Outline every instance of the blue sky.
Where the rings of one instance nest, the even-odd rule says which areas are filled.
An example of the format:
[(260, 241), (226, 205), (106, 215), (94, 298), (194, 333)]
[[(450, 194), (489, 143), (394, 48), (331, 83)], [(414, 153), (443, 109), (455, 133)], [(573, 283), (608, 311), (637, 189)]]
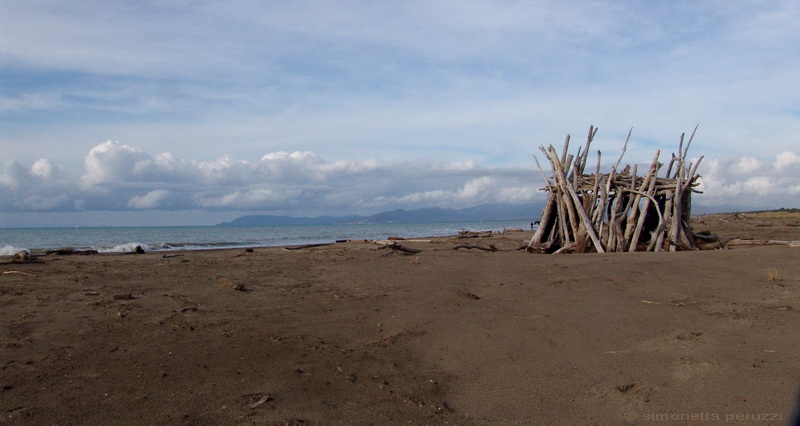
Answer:
[(464, 207), (490, 202), (527, 202), (543, 199), (542, 182), (532, 158), (539, 145), (560, 144), (568, 133), (581, 140), (591, 124), (600, 127), (595, 146), (607, 158), (616, 158), (629, 127), (635, 128), (624, 162), (648, 162), (655, 150), (675, 151), (680, 134), (700, 125), (690, 154), (706, 156), (700, 168), (705, 193), (697, 197), (697, 204), (796, 208), (800, 189), (800, 33), (800, 8), (796, 1), (573, 1), (413, 1), (399, 2), (339, 1), (37, 1), (0, 1), (0, 219), (8, 226), (80, 224), (209, 224), (250, 213), (303, 215), (369, 213), (397, 208)]

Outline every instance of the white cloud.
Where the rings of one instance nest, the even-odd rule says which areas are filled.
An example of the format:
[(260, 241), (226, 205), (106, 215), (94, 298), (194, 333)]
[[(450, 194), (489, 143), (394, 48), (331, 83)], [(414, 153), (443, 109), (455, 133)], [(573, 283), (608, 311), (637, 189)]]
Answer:
[(207, 196), (202, 194), (198, 194), (195, 199), (197, 207), (210, 208), (245, 209), (270, 207), (274, 207), (274, 203), (285, 203), (300, 195), (300, 191), (286, 190), (255, 189), (246, 191), (237, 190), (230, 193), (219, 196)]
[(758, 160), (754, 158), (744, 157), (739, 160), (736, 164), (733, 170), (734, 171), (739, 173), (748, 174), (755, 172), (761, 168), (761, 164)]
[(127, 203), (128, 207), (135, 209), (151, 209), (158, 208), (162, 202), (169, 196), (170, 192), (166, 190), (153, 190), (142, 196), (134, 196)]
[(59, 168), (53, 164), (50, 160), (46, 159), (39, 159), (32, 165), (31, 170), (32, 174), (46, 180), (51, 179), (55, 177), (59, 174)]
[(782, 169), (798, 163), (800, 163), (800, 155), (798, 155), (793, 152), (786, 151), (777, 155), (774, 167), (778, 169)]
[(14, 190), (20, 187), (23, 182), (27, 180), (27, 172), (16, 160), (8, 160), (3, 165), (2, 175), (0, 173), (0, 183), (7, 188)]
[(52, 210), (62, 206), (69, 202), (69, 196), (63, 193), (54, 197), (50, 197), (36, 194), (28, 196), (14, 203), (16, 208), (20, 210), (28, 210), (37, 211)]
[(776, 156), (774, 167), (767, 167), (765, 162), (751, 157), (710, 159), (700, 165), (701, 183), (699, 189), (705, 193), (697, 197), (702, 205), (735, 205), (759, 208), (798, 207), (796, 196), (799, 185), (795, 184), (800, 180), (800, 157), (795, 152), (787, 151)]
[(377, 208), (385, 208), (389, 206), (403, 206), (424, 207), (428, 206), (447, 207), (464, 207), (493, 202), (528, 202), (532, 200), (509, 195), (517, 193), (518, 188), (503, 188), (498, 178), (490, 176), (483, 176), (468, 180), (461, 188), (453, 189), (439, 189), (420, 192), (415, 192), (395, 197), (379, 196), (362, 203), (362, 205)]
[(93, 148), (88, 154), (85, 159), (85, 168), (86, 172), (82, 178), (84, 183), (89, 186), (98, 184), (120, 182), (128, 180), (134, 177), (134, 172), (137, 162), (146, 158), (146, 154), (139, 149), (113, 141), (108, 141)]

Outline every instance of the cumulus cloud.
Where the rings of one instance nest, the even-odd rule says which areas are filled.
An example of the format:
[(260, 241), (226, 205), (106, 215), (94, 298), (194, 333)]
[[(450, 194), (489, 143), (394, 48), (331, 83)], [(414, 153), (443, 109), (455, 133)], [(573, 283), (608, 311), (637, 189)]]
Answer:
[(69, 196), (63, 193), (55, 196), (37, 195), (31, 195), (14, 202), (14, 206), (20, 210), (40, 211), (53, 210), (63, 206), (69, 202)]
[(375, 208), (386, 208), (392, 206), (412, 206), (417, 207), (426, 206), (449, 207), (455, 206), (462, 207), (487, 203), (500, 202), (515, 203), (532, 202), (536, 196), (532, 190), (513, 186), (508, 187), (509, 181), (492, 176), (483, 176), (468, 180), (461, 188), (449, 189), (439, 189), (420, 192), (414, 192), (393, 197), (379, 196), (361, 203), (363, 206)]
[(136, 148), (113, 141), (108, 141), (93, 148), (88, 154), (85, 159), (85, 166), (86, 172), (83, 176), (83, 180), (86, 185), (96, 185), (104, 183), (110, 183), (127, 181), (135, 177), (136, 163), (143, 160), (147, 157), (145, 153)]
[(166, 190), (153, 190), (142, 196), (134, 196), (127, 203), (128, 207), (135, 209), (153, 209), (159, 207), (162, 201), (169, 196), (170, 192)]
[(194, 198), (198, 207), (210, 208), (245, 209), (272, 206), (278, 203), (286, 203), (298, 196), (301, 192), (292, 190), (287, 191), (266, 189), (255, 189), (243, 191), (238, 190), (219, 196), (210, 196), (199, 194)]
[(69, 203), (79, 191), (77, 182), (67, 174), (64, 170), (47, 159), (39, 159), (27, 168), (15, 160), (7, 160), (0, 169), (0, 210), (13, 211), (38, 211), (57, 210), (69, 208)]
[(703, 163), (700, 168), (701, 184), (698, 189), (705, 193), (697, 198), (704, 204), (711, 205), (729, 205), (746, 206), (758, 208), (797, 207), (797, 200), (794, 196), (798, 194), (800, 175), (800, 156), (793, 152), (787, 151), (777, 155), (773, 161), (765, 160), (761, 161), (752, 157), (711, 159)]
[(774, 164), (775, 168), (782, 169), (795, 164), (800, 163), (800, 155), (798, 155), (793, 152), (786, 151), (781, 153), (776, 156), (776, 160)]

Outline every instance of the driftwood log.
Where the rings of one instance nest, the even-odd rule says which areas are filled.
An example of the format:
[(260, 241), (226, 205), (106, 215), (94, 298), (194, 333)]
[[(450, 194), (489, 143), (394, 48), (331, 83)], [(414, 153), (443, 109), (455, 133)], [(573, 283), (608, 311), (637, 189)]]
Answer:
[(388, 244), (382, 244), (378, 249), (384, 249), (388, 248), (394, 250), (388, 253), (400, 253), (410, 255), (416, 254), (422, 252), (422, 250), (410, 248), (399, 244), (396, 240), (391, 242)]
[(478, 249), (478, 250), (494, 252), (498, 250), (495, 244), (490, 244), (487, 246), (483, 246), (476, 244), (461, 244), (454, 247), (453, 248), (454, 250), (465, 249)]
[(594, 173), (585, 173), (590, 147), (598, 129), (591, 126), (584, 146), (574, 155), (569, 153), (569, 134), (560, 153), (551, 145), (546, 150), (542, 145), (540, 149), (551, 166), (551, 177), (547, 176), (535, 155), (534, 160), (546, 183), (547, 199), (538, 228), (526, 247), (527, 251), (554, 253), (577, 252), (663, 251), (690, 250), (700, 248), (691, 229), (691, 194), (697, 191), (697, 169), (703, 157), (692, 163), (688, 161), (688, 150), (696, 132), (697, 126), (684, 145), (685, 134), (681, 135), (678, 153), (672, 154), (664, 176), (658, 176), (664, 164), (659, 161), (660, 151), (656, 152), (647, 171), (640, 177), (636, 165), (619, 168), (633, 129), (630, 130), (619, 157), (608, 173), (600, 173), (602, 153), (598, 151)]

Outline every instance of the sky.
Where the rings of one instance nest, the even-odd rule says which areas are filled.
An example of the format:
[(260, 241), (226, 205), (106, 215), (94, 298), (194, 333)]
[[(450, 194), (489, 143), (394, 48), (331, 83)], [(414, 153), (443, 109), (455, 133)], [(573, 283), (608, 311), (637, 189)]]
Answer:
[(543, 180), (533, 160), (540, 145), (561, 147), (567, 134), (580, 146), (591, 124), (599, 128), (593, 148), (601, 151), (604, 165), (616, 162), (629, 129), (634, 129), (622, 164), (648, 164), (657, 149), (665, 159), (676, 150), (681, 136), (699, 126), (688, 156), (699, 159), (703, 194), (695, 194), (695, 206), (769, 208), (800, 206), (800, 4), (796, 1), (675, 0), (666, 2), (601, 0), (551, 1), (410, 0), (398, 2), (347, 0), (226, 1), (0, 0), (0, 227), (96, 225), (209, 225), (250, 213), (301, 216), (368, 214), (400, 208), (446, 207), (461, 208), (494, 202), (524, 203), (544, 200)]

